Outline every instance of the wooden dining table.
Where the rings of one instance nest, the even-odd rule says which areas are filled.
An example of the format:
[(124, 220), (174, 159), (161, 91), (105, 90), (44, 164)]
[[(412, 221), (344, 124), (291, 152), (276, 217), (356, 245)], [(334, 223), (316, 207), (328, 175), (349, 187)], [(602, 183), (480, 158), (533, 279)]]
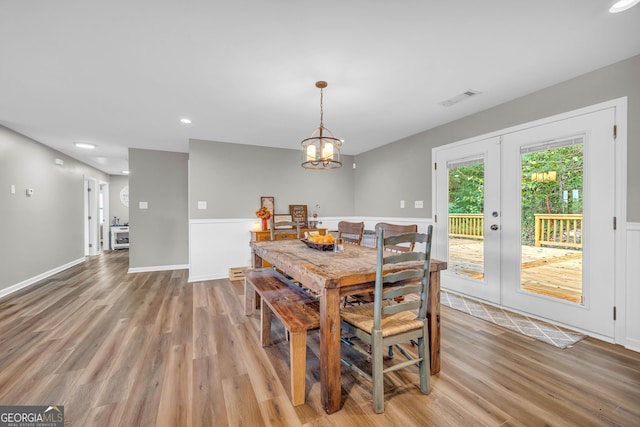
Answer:
[[(341, 405), (340, 316), (341, 299), (346, 296), (361, 293), (374, 288), (376, 272), (377, 253), (375, 249), (356, 245), (345, 245), (345, 251), (340, 253), (309, 248), (300, 240), (271, 241), (251, 242), (253, 268), (262, 267), (265, 261), (319, 295), (320, 307), (320, 369), (321, 399), (324, 410), (329, 414), (338, 411)], [(439, 373), (440, 367), (440, 271), (446, 268), (446, 262), (432, 259), (430, 269), (430, 290), (428, 298), (427, 318), (429, 326), (431, 374)]]

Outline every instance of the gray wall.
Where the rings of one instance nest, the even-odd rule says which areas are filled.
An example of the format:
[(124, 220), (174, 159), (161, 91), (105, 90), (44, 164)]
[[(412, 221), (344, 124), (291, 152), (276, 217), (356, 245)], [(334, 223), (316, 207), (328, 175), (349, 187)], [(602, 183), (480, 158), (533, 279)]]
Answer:
[[(301, 154), (299, 150), (269, 148), (257, 146), (224, 143), (212, 141), (190, 140), (190, 219), (241, 218), (255, 218), (255, 211), (260, 207), (260, 196), (274, 196), (276, 213), (289, 213), (289, 204), (306, 204), (310, 216), (315, 205), (320, 205), (319, 216), (352, 216), (354, 208), (352, 156), (342, 156), (343, 168), (324, 171), (305, 170), (300, 166)], [(197, 210), (197, 201), (207, 201), (207, 210)]]
[(108, 226), (112, 224), (114, 216), (118, 218), (121, 225), (123, 225), (129, 222), (129, 208), (122, 203), (120, 199), (120, 193), (123, 188), (129, 185), (129, 180), (128, 176), (110, 175), (109, 196), (109, 216), (111, 217), (105, 219)]
[[(369, 215), (411, 217), (430, 217), (432, 212), (431, 203), (431, 148), (573, 110), (624, 96), (628, 96), (628, 175), (627, 220), (633, 222), (640, 222), (640, 169), (636, 166), (640, 161), (640, 55), (626, 60), (603, 68), (473, 115), (421, 133), (369, 152), (356, 156), (357, 168), (355, 172), (355, 215)], [(399, 201), (402, 197), (412, 200), (424, 200), (425, 209), (421, 212), (410, 208), (399, 209)], [(402, 181), (402, 190), (397, 190), (400, 176), (408, 176), (410, 172), (412, 179)]]
[[(153, 150), (129, 149), (129, 168), (131, 172), (129, 177), (130, 197), (129, 219), (130, 231), (129, 268), (137, 268), (185, 265), (189, 263), (188, 241), (188, 154)], [(148, 209), (139, 209), (140, 201), (148, 202)]]
[[(431, 188), (430, 153), (431, 147), (425, 144), (422, 137), (416, 136), (405, 139), (356, 156), (356, 166), (354, 179), (355, 197), (355, 215), (359, 216), (421, 218), (431, 218)], [(423, 201), (423, 208), (414, 208), (414, 201)], [(405, 200), (405, 209), (400, 208), (400, 200)]]
[[(12, 286), (84, 257), (84, 200), (83, 181), (85, 175), (104, 181), (109, 181), (108, 175), (0, 125), (0, 221), (2, 228), (0, 235), (0, 290)], [(34, 195), (27, 198), (25, 190), (29, 187), (34, 189)], [(63, 160), (65, 165), (59, 166), (54, 163), (56, 158)], [(10, 194), (11, 184), (16, 185), (16, 194)]]
[[(130, 264), (131, 268), (188, 264), (189, 190), (191, 219), (236, 218), (253, 218), (261, 196), (275, 196), (277, 213), (287, 213), (289, 204), (320, 205), (319, 216), (431, 217), (431, 148), (624, 96), (628, 96), (628, 221), (640, 222), (640, 168), (635, 166), (640, 160), (640, 55), (478, 113), (356, 156), (357, 169), (352, 169), (353, 157), (344, 156), (342, 169), (330, 171), (308, 171), (300, 168), (300, 151), (195, 140), (190, 141), (190, 172), (187, 154), (130, 149), (130, 214), (131, 233)], [(105, 174), (10, 130), (0, 126), (0, 221), (6, 225), (0, 238), (0, 290), (66, 264), (83, 256), (83, 175), (87, 174), (103, 181), (111, 180)], [(207, 201), (209, 209), (197, 210), (198, 200)], [(148, 201), (149, 210), (138, 210), (138, 201)], [(24, 195), (27, 187), (35, 188), (35, 196), (28, 198)], [(424, 209), (412, 208), (415, 200), (424, 201)], [(63, 159), (65, 163), (61, 168), (53, 163), (55, 158)], [(10, 184), (16, 184), (16, 195), (9, 194)], [(406, 209), (398, 208), (401, 199), (406, 201)], [(112, 204), (119, 199), (111, 197)]]

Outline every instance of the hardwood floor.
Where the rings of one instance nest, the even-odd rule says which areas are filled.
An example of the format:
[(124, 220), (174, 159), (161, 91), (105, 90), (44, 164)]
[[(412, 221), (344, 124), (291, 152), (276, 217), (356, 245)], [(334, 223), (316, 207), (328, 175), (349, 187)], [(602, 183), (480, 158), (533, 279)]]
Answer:
[(128, 274), (128, 251), (111, 251), (0, 300), (0, 405), (64, 405), (67, 426), (260, 426), (264, 425), (311, 426), (439, 426), (640, 425), (640, 354), (590, 338), (565, 351), (446, 308), (442, 307), (442, 371), (432, 378), (432, 393), (426, 397), (419, 392), (417, 369), (408, 368), (390, 375), (385, 382), (385, 414), (372, 413), (370, 386), (343, 369), (343, 409), (329, 416), (321, 409), (319, 387), (318, 334), (310, 333), (307, 366), (307, 403), (293, 408), (288, 395), (289, 359), (283, 328), (275, 320), (272, 333), (275, 344), (265, 348), (258, 346), (259, 317), (242, 315), (242, 282), (223, 280), (187, 283), (187, 270)]

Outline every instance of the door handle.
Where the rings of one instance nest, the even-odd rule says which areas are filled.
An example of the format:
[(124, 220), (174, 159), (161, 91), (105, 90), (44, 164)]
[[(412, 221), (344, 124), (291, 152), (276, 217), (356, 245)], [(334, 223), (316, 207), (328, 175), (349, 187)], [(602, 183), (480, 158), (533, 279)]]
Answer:
[(492, 224), (490, 228), (495, 231), (495, 230), (499, 230), (497, 229), (499, 228), (497, 224)]

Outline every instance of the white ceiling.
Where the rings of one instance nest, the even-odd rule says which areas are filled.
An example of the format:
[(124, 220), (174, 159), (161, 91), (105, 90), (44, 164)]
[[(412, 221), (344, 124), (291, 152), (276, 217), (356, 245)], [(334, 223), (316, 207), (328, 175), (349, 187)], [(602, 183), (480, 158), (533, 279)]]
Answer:
[[(189, 138), (297, 149), (319, 123), (319, 92), (314, 83), (320, 79), (330, 83), (324, 93), (324, 125), (345, 140), (343, 154), (357, 154), (502, 103), (640, 53), (640, 5), (620, 14), (607, 13), (614, 0), (462, 0), (458, 1), (390, 0), (235, 0), (115, 0), (98, 2), (83, 0), (0, 0), (0, 123), (49, 146), (113, 175), (127, 168), (128, 147), (187, 152)], [(471, 88), (483, 93), (446, 109), (438, 104)], [(73, 142), (89, 142), (99, 146), (90, 153), (75, 147)], [(193, 120), (191, 126), (179, 123), (182, 116)]]

